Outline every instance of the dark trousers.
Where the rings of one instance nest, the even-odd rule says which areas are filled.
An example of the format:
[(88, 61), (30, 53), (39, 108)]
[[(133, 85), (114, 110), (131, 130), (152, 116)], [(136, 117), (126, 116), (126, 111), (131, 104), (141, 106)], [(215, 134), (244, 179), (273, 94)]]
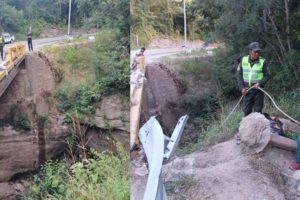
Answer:
[(3, 52), (4, 46), (0, 46), (1, 59), (3, 60)]
[(300, 164), (300, 136), (298, 136), (297, 141), (297, 147), (296, 158), (296, 162)]
[(29, 51), (33, 51), (32, 39), (31, 38), (28, 38), (27, 42), (28, 40), (28, 45)]
[(244, 116), (245, 116), (249, 115), (252, 111), (256, 112), (260, 112), (261, 113), (263, 108), (264, 102), (264, 93), (261, 91), (256, 89), (252, 89), (244, 96), (243, 103), (243, 108)]

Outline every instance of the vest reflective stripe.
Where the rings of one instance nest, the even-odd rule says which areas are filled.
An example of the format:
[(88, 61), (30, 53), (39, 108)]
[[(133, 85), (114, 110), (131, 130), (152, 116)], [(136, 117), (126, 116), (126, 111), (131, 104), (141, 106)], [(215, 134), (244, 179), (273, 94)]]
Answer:
[(244, 81), (250, 85), (253, 83), (257, 83), (263, 79), (263, 74), (262, 70), (263, 68), (263, 64), (265, 60), (265, 59), (261, 57), (259, 58), (259, 62), (254, 64), (251, 69), (251, 66), (249, 62), (249, 56), (244, 56), (242, 60), (243, 77)]

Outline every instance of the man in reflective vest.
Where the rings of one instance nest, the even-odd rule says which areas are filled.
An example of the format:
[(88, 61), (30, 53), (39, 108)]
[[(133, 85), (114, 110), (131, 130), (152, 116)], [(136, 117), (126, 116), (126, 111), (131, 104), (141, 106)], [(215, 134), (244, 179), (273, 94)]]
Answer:
[(0, 52), (1, 60), (3, 60), (4, 59), (3, 54), (4, 49), (5, 41), (2, 35), (0, 33)]
[[(266, 60), (260, 56), (261, 50), (258, 42), (252, 42), (249, 46), (249, 55), (242, 57), (237, 69), (238, 75), (238, 82), (239, 88), (243, 95), (245, 95), (243, 101), (243, 108), (244, 116), (246, 116), (252, 112), (252, 111), (261, 113), (263, 108), (264, 102), (264, 96), (263, 92), (258, 89), (259, 87), (263, 88), (264, 86), (270, 78), (270, 74), (268, 68)], [(248, 88), (252, 87), (253, 85), (254, 88), (247, 92)]]

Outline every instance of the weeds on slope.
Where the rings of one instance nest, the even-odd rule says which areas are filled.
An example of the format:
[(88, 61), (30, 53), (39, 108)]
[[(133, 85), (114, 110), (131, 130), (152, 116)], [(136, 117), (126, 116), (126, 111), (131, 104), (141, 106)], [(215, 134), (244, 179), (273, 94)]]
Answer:
[(130, 190), (129, 161), (129, 156), (126, 150), (118, 143), (118, 155), (115, 155), (110, 152), (98, 153), (94, 151), (91, 152), (93, 157), (86, 163), (78, 162), (71, 166), (67, 163), (63, 161), (49, 161), (42, 166), (40, 173), (33, 178), (33, 184), (30, 191), (23, 197), (23, 200), (42, 200), (46, 199), (53, 200), (59, 199), (70, 200), (95, 200), (93, 199), (102, 200), (130, 200)]
[(216, 117), (208, 119), (198, 118), (191, 118), (190, 122), (194, 128), (195, 133), (196, 132), (197, 136), (195, 141), (190, 143), (181, 145), (177, 152), (179, 156), (191, 153), (195, 151), (200, 150), (206, 147), (226, 140), (234, 135), (238, 130), (240, 120), (241, 121), (243, 114), (240, 109), (233, 113), (223, 126), (222, 125), (223, 120), (227, 117), (231, 110), (232, 106), (227, 106), (226, 111), (222, 112)]

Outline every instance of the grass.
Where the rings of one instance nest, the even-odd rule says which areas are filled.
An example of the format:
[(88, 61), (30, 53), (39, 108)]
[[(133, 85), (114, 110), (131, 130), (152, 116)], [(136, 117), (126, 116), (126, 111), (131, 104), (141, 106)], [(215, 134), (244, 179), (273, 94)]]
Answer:
[(235, 111), (222, 126), (222, 124), (229, 113), (233, 107), (231, 106), (227, 106), (225, 111), (215, 118), (206, 119), (200, 118), (191, 118), (190, 121), (197, 135), (197, 138), (195, 142), (179, 146), (180, 147), (177, 152), (178, 155), (185, 155), (202, 149), (208, 146), (224, 141), (232, 136), (237, 133), (240, 121), (241, 121), (243, 114), (240, 109)]
[[(237, 131), (239, 126), (239, 122), (241, 121), (243, 114), (240, 107), (236, 110), (226, 122), (222, 127), (221, 125), (233, 107), (234, 103), (231, 105), (227, 104), (225, 108), (220, 110), (225, 110), (220, 113), (218, 117), (214, 118), (191, 118), (190, 120), (198, 136), (198, 139), (193, 143), (188, 144), (180, 146), (180, 149), (178, 149), (178, 154), (183, 155), (199, 150), (207, 146), (223, 141), (228, 138), (232, 137)], [(275, 100), (280, 108), (297, 120), (299, 120), (300, 116), (300, 102), (299, 104), (300, 91), (296, 89), (296, 91), (283, 94), (275, 99)], [(275, 107), (271, 101), (265, 98), (265, 106), (264, 111), (274, 116), (275, 115), (285, 118)], [(295, 139), (298, 137), (299, 133), (286, 132), (289, 138)]]
[(187, 196), (184, 195), (188, 189), (196, 184), (196, 182), (193, 177), (192, 175), (188, 175), (186, 174), (180, 173), (172, 180), (165, 182), (166, 192), (170, 194), (176, 195), (176, 199), (181, 200), (187, 199)]
[(96, 79), (94, 71), (92, 67), (92, 51), (89, 46), (68, 46), (64, 47), (56, 46), (48, 46), (43, 48), (42, 51), (46, 53), (47, 55), (52, 61), (56, 67), (55, 79), (58, 84), (58, 89), (67, 85), (68, 85), (73, 89), (83, 84), (92, 84)]
[[(290, 116), (295, 119), (299, 121), (300, 121), (300, 101), (299, 103), (300, 95), (300, 91), (299, 89), (291, 92), (285, 92), (279, 95), (269, 93), (272, 97), (276, 103), (278, 107)], [(271, 101), (266, 95), (265, 97), (265, 106), (264, 111), (272, 115), (281, 117), (286, 118), (282, 113), (280, 113)]]

